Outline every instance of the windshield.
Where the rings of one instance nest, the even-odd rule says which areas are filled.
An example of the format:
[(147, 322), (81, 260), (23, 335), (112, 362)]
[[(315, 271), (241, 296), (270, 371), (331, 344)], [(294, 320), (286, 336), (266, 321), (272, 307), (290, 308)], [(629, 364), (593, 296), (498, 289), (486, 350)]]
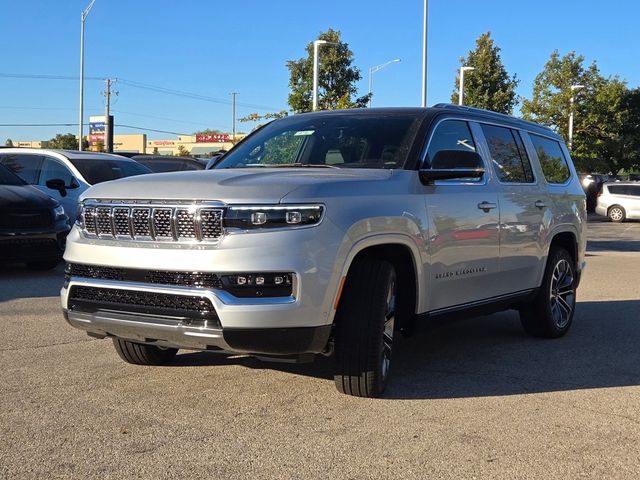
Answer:
[(134, 161), (100, 158), (74, 158), (69, 160), (79, 171), (85, 180), (91, 185), (120, 178), (144, 174), (153, 173), (148, 168)]
[(26, 183), (16, 175), (14, 174), (8, 169), (3, 165), (0, 164), (0, 185), (11, 185), (13, 186), (26, 185)]
[(228, 153), (216, 168), (280, 167), (291, 166), (354, 168), (402, 168), (405, 162), (419, 123), (419, 116), (407, 114), (359, 114), (324, 115), (291, 117), (273, 122), (260, 129)]

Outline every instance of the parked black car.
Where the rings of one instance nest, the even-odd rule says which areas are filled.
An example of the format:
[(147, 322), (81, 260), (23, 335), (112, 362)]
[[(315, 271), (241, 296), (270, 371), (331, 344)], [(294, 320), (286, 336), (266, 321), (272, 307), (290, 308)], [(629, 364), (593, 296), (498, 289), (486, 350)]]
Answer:
[(23, 262), (31, 269), (42, 270), (54, 268), (61, 260), (64, 249), (65, 238), (70, 229), (69, 220), (64, 210), (56, 200), (27, 184), (7, 168), (0, 164), (0, 264)]
[(194, 158), (156, 155), (138, 155), (130, 158), (147, 167), (155, 173), (178, 171), (197, 170), (201, 170), (205, 168), (206, 160), (202, 161)]

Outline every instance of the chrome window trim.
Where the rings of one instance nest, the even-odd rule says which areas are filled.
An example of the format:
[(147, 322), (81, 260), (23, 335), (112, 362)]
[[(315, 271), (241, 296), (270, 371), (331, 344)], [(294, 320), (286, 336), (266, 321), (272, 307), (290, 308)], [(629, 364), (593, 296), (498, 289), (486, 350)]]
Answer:
[[(531, 132), (527, 132), (535, 155), (541, 172), (546, 184), (550, 187), (566, 187), (572, 182), (574, 175), (571, 164), (573, 164), (573, 161), (569, 162), (569, 160), (566, 155), (563, 147), (565, 146), (562, 142), (555, 138), (546, 136)], [(563, 183), (550, 182), (544, 173), (544, 170), (541, 163), (531, 136), (537, 136), (549, 140), (553, 141), (557, 143), (560, 149), (561, 154), (569, 173), (568, 179)]]
[(431, 144), (434, 134), (442, 122), (449, 121), (461, 121), (466, 123), (472, 136), (475, 146), (476, 152), (480, 154), (485, 168), (485, 174), (480, 182), (454, 181), (456, 180), (444, 181), (440, 180), (434, 182), (433, 186), (439, 186), (454, 185), (458, 186), (462, 185), (467, 186), (467, 185), (482, 186), (487, 185), (488, 181), (488, 175), (489, 169), (486, 164), (486, 160), (482, 154), (478, 150), (477, 132), (475, 132), (473, 122), (476, 121), (466, 117), (462, 117), (446, 115), (439, 118), (431, 129), (429, 135), (428, 140), (421, 152), (420, 157), (419, 165), (418, 169), (424, 169), (428, 149)]
[[(523, 129), (503, 125), (489, 122), (476, 122), (480, 127), (480, 131), (482, 135), (482, 141), (490, 158), (492, 171), (492, 175), (500, 185), (507, 186), (538, 186), (539, 184), (538, 175), (537, 175), (526, 144), (524, 136), (522, 135)], [(494, 162), (484, 131), (481, 127), (481, 124), (485, 124), (497, 127), (511, 130), (517, 132), (520, 137), (523, 146), (525, 150), (524, 152), (531, 168), (532, 173), (534, 177), (534, 182), (503, 182), (495, 171)]]

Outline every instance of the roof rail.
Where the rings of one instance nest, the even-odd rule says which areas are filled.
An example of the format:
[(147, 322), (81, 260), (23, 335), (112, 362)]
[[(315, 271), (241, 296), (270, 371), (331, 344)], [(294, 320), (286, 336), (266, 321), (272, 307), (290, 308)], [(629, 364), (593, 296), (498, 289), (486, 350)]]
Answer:
[(458, 112), (465, 112), (477, 114), (498, 119), (508, 120), (512, 122), (516, 122), (550, 131), (554, 133), (553, 129), (543, 125), (506, 114), (480, 108), (457, 105), (446, 103), (439, 103), (432, 106), (435, 108)]

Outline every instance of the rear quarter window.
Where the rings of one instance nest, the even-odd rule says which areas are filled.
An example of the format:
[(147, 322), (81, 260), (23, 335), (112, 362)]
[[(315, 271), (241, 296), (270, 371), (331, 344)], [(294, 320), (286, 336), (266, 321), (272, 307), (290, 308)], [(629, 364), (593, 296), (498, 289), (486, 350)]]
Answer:
[(539, 136), (534, 134), (529, 134), (538, 157), (546, 181), (551, 184), (563, 184), (569, 180), (570, 176), (570, 171), (565, 157), (559, 142), (548, 138)]

